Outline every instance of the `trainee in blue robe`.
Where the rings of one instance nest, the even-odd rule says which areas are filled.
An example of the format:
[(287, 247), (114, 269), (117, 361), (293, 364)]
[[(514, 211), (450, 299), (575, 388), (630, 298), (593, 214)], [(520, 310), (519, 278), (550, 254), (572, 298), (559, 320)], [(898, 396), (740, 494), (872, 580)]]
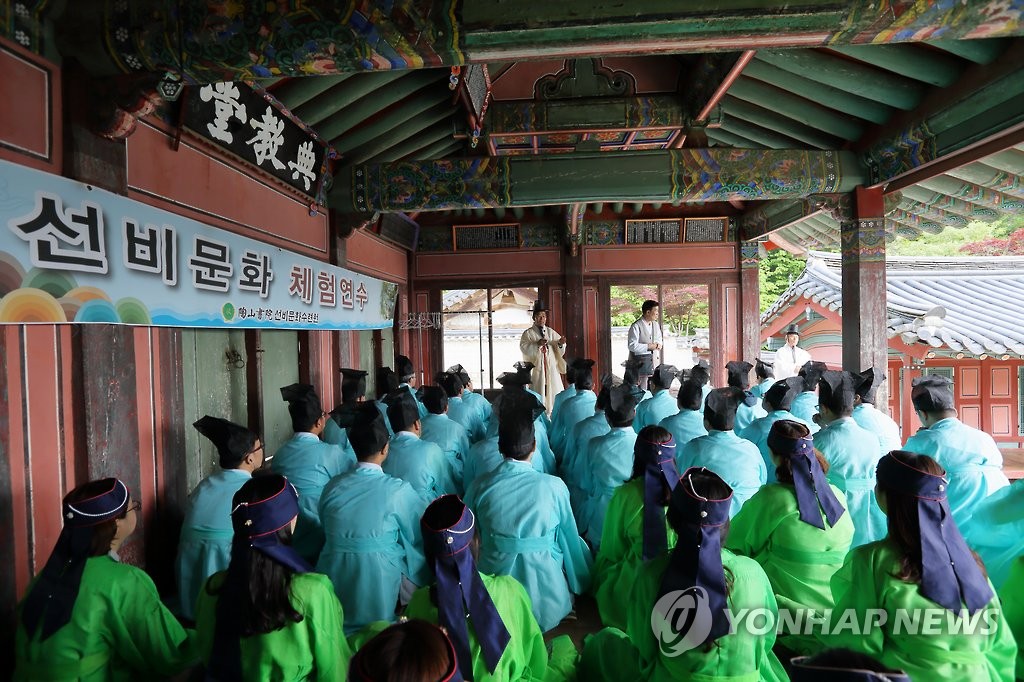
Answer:
[[(557, 470), (556, 459), (548, 437), (550, 425), (546, 412), (542, 412), (534, 421), (534, 435), (536, 443), (535, 450), (538, 460), (537, 464), (544, 473), (554, 474)], [(494, 437), (498, 434), (498, 417), (492, 414), (492, 420), (488, 423), (487, 438)], [(544, 403), (537, 393), (527, 388), (527, 392), (537, 397), (539, 402)]]
[(685, 444), (698, 437), (708, 435), (708, 432), (704, 425), (704, 414), (698, 410), (681, 409), (677, 413), (662, 420), (660, 425), (671, 433), (675, 441), (678, 453)]
[(407, 383), (399, 384), (399, 389), (403, 389), (407, 390), (416, 402), (419, 415), (421, 419), (428, 414), (428, 411), (423, 403), (422, 403), (417, 396), (416, 390)]
[(559, 464), (565, 455), (568, 440), (577, 424), (594, 414), (597, 397), (593, 390), (580, 391), (573, 397), (564, 402), (558, 415), (553, 420), (550, 442)]
[(572, 594), (584, 594), (589, 587), (592, 556), (584, 541), (579, 535), (569, 502), (569, 494), (563, 482), (556, 477), (537, 472), (529, 463), (506, 459), (496, 470), (476, 480), (467, 492), (466, 503), (475, 511), (481, 540), (478, 568), (483, 573), (512, 575), (524, 586), (531, 599), (533, 612), (542, 630), (552, 630), (572, 609)]
[(817, 432), (820, 428), (813, 420), (814, 416), (818, 413), (818, 394), (814, 391), (805, 391), (798, 394), (794, 399), (790, 408), (790, 412), (795, 415), (798, 419), (808, 425), (812, 435)]
[(176, 575), (180, 601), (179, 614), (188, 620), (195, 621), (195, 607), (200, 590), (207, 579), (215, 573), (226, 570), (229, 563), (233, 536), (233, 528), (230, 516), (233, 496), (243, 484), (252, 477), (248, 471), (240, 469), (221, 469), (203, 479), (191, 493), (181, 532), (176, 563)]
[(448, 402), (448, 409), (447, 416), (452, 420), (460, 424), (465, 428), (470, 444), (474, 443), (483, 438), (485, 434), (485, 430), (483, 425), (477, 417), (475, 409), (464, 401), (462, 397), (449, 397)]
[(630, 427), (612, 427), (610, 432), (591, 440), (589, 444), (589, 456), (586, 461), (586, 466), (581, 467), (582, 475), (582, 499), (578, 521), (580, 532), (596, 553), (600, 545), (606, 509), (614, 493), (632, 474), (635, 444), (638, 434)]
[(760, 400), (758, 403), (752, 406), (742, 403), (738, 406), (734, 422), (734, 431), (738, 436), (747, 427), (757, 419), (761, 418), (767, 415), (766, 411), (761, 405)]
[(894, 450), (902, 449), (902, 440), (899, 425), (887, 414), (877, 409), (873, 404), (863, 403), (855, 407), (852, 415), (855, 422), (864, 429), (875, 434), (879, 442), (880, 451), (883, 455)]
[(554, 425), (561, 407), (564, 402), (578, 393), (574, 383), (570, 383), (568, 387), (561, 391), (554, 397), (551, 415), (552, 424)]
[(316, 435), (306, 432), (298, 432), (281, 446), (271, 461), (271, 470), (286, 477), (295, 487), (299, 495), (299, 515), (292, 541), (293, 548), (308, 561), (314, 564), (324, 540), (318, 512), (319, 498), (324, 487), (333, 477), (352, 470), (356, 463), (351, 451), (347, 453), (339, 447), (321, 441)]
[(843, 417), (829, 424), (813, 435), (814, 447), (824, 455), (830, 466), (827, 476), (829, 482), (843, 491), (847, 497), (847, 509), (854, 523), (855, 530), (852, 548), (881, 539), (887, 535), (887, 523), (885, 515), (878, 506), (874, 492), (877, 463), (881, 457), (874, 434), (864, 430), (850, 417)]
[(645, 399), (637, 405), (635, 418), (633, 424), (634, 431), (638, 433), (645, 427), (651, 425), (658, 425), (666, 418), (678, 413), (679, 409), (676, 398), (672, 396), (669, 390), (665, 389), (654, 393), (651, 398)]
[[(499, 450), (498, 441), (498, 436), (492, 436), (476, 443), (470, 447), (470, 451), (465, 462), (464, 471), (464, 489), (468, 490), (471, 484), (478, 478), (497, 469), (504, 459)], [(534, 469), (544, 474), (543, 465), (536, 453), (536, 448), (530, 462)]]
[(582, 421), (574, 427), (571, 437), (567, 441), (565, 455), (561, 464), (561, 477), (569, 490), (572, 507), (573, 511), (578, 513), (582, 499), (583, 466), (585, 467), (589, 458), (589, 443), (592, 439), (605, 434), (611, 430), (604, 412), (600, 411)]
[(449, 465), (452, 477), (457, 487), (457, 494), (461, 495), (464, 491), (463, 484), (464, 463), (470, 448), (468, 434), (464, 426), (445, 415), (427, 414), (421, 421), (422, 427), (421, 438), (426, 441), (434, 443), (440, 447)]
[(482, 395), (464, 388), (461, 398), (473, 416), (478, 427), (470, 428), (471, 433), (477, 433), (477, 428), (479, 428), (479, 435), (474, 439), (477, 440), (483, 438), (487, 430), (492, 411), (490, 402)]
[(423, 552), (420, 521), (428, 502), (407, 483), (386, 474), (379, 466), (362, 462), (355, 470), (336, 478), (327, 486), (321, 498), (320, 513), (327, 539), (316, 567), (317, 571), (330, 577), (345, 613), (344, 628), (346, 637), (372, 621), (394, 622), (403, 576), (415, 585), (425, 585), (431, 578)]
[(767, 391), (776, 381), (775, 377), (770, 377), (750, 388), (750, 391), (755, 397), (762, 398)]
[(388, 405), (381, 400), (374, 401), (377, 408), (381, 413), (389, 435), (390, 436), (394, 436), (394, 431), (387, 413)]
[(436, 444), (423, 440), (413, 432), (401, 431), (391, 438), (388, 456), (383, 465), (383, 471), (391, 476), (406, 481), (429, 502), (445, 494), (456, 494), (457, 486), (450, 467), (441, 449)]
[(949, 484), (947, 493), (949, 505), (954, 519), (960, 528), (966, 523), (976, 506), (987, 497), (1010, 484), (1002, 470), (1003, 462), (1001, 453), (993, 438), (988, 434), (965, 424), (956, 418), (948, 418), (937, 422), (927, 429), (922, 429), (908, 439), (904, 449), (933, 457), (945, 470)]
[(1024, 479), (1019, 479), (993, 493), (978, 504), (969, 518), (960, 529), (969, 546), (979, 554), (983, 561), (990, 580), (999, 589), (1006, 581), (1013, 564), (1018, 557), (1024, 557)]
[(760, 452), (752, 443), (739, 437), (732, 431), (720, 431), (712, 429), (707, 435), (692, 440), (676, 453), (678, 471), (683, 472), (690, 467), (705, 467), (715, 472), (733, 489), (733, 498), (729, 516), (734, 516), (740, 509), (745, 501), (754, 495), (766, 481), (767, 473)]
[(805, 423), (787, 410), (775, 410), (760, 418), (755, 420), (737, 435), (755, 444), (761, 454), (767, 470), (767, 483), (773, 483), (777, 481), (775, 473), (775, 466), (771, 459), (771, 452), (767, 444), (767, 439), (772, 426), (778, 420), (790, 420)]

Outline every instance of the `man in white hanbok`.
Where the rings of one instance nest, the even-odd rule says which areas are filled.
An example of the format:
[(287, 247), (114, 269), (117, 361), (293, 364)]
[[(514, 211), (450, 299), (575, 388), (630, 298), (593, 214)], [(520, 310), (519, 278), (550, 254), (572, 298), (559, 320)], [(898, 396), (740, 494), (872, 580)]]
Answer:
[(520, 347), (524, 362), (532, 362), (531, 388), (542, 397), (547, 413), (551, 412), (554, 402), (555, 396), (563, 390), (564, 386), (563, 376), (566, 371), (564, 352), (565, 340), (556, 332), (547, 326), (547, 309), (539, 299), (532, 310), (534, 325), (523, 332), (520, 342)]

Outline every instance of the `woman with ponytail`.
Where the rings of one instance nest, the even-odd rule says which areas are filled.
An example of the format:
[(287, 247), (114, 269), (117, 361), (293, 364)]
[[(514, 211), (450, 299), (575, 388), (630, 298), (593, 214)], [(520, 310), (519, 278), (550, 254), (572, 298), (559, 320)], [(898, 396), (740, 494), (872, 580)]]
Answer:
[(207, 664), (207, 679), (215, 682), (326, 680), (345, 680), (351, 653), (342, 631), (343, 611), (328, 577), (315, 573), (290, 545), (299, 510), (297, 492), (284, 476), (274, 474), (252, 478), (233, 496), (231, 516), (235, 534), (228, 571), (212, 575), (201, 592), (197, 608), (197, 627), (201, 653)]
[[(732, 520), (727, 546), (735, 552), (754, 559), (763, 567), (771, 583), (780, 607), (809, 608), (822, 612), (833, 607), (830, 578), (841, 567), (852, 542), (855, 527), (845, 507), (845, 494), (827, 482), (828, 464), (815, 448), (807, 426), (797, 421), (782, 419), (772, 424), (767, 440), (778, 482), (763, 486)], [(780, 633), (779, 643), (798, 653), (813, 653), (819, 647), (814, 639), (801, 633)]]
[(833, 620), (852, 611), (858, 624), (872, 623), (871, 628), (833, 628), (823, 639), (828, 647), (844, 647), (873, 656), (888, 667), (904, 670), (914, 680), (1013, 680), (1016, 646), (983, 565), (966, 544), (953, 519), (947, 499), (948, 483), (943, 468), (929, 456), (898, 450), (884, 455), (878, 463), (875, 490), (879, 506), (887, 516), (888, 536), (852, 550), (831, 583), (835, 602)]
[(626, 628), (626, 612), (629, 601), (622, 596), (628, 595), (644, 562), (661, 555), (675, 545), (675, 533), (666, 527), (665, 511), (679, 476), (675, 464), (676, 444), (670, 432), (659, 426), (652, 425), (642, 428), (635, 442), (632, 477), (614, 492), (606, 513), (601, 544), (594, 571), (593, 590), (603, 625), (621, 628)]
[(139, 504), (133, 501), (125, 484), (114, 477), (83, 484), (64, 497), (62, 515), (64, 526), (54, 549), (19, 608), (15, 648), (14, 680), (59, 680), (104, 681), (135, 680), (154, 675), (172, 676), (197, 660), (193, 631), (186, 631), (162, 603), (153, 582), (143, 570), (120, 562), (117, 550), (136, 527)]

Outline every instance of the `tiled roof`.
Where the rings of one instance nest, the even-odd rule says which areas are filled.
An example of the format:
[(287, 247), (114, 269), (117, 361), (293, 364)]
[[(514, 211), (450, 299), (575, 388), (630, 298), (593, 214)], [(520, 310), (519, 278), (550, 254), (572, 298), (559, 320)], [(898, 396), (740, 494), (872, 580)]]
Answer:
[[(961, 258), (891, 257), (886, 262), (887, 284), (886, 308), (889, 339), (898, 335), (908, 344), (923, 342), (935, 348), (946, 347), (955, 352), (1000, 355), (1010, 353), (1024, 356), (1024, 257), (965, 257)], [(797, 299), (807, 298), (842, 314), (841, 255), (811, 251), (804, 271), (762, 317), (762, 324), (774, 317)]]

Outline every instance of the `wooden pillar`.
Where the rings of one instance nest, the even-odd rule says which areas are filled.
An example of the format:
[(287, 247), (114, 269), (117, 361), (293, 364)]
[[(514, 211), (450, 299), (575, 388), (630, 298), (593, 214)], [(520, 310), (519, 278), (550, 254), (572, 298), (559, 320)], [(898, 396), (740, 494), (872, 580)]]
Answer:
[(754, 363), (758, 357), (761, 344), (760, 337), (760, 309), (759, 272), (759, 247), (757, 242), (751, 241), (741, 241), (740, 246), (740, 284), (741, 296), (740, 303), (741, 329), (740, 356), (742, 360)]
[[(857, 372), (872, 366), (878, 372), (884, 372), (887, 365), (888, 350), (886, 301), (885, 241), (883, 195), (881, 188), (869, 189), (857, 187), (853, 197), (852, 215), (845, 216), (842, 225), (841, 247), (842, 251), (842, 340), (844, 369)], [(883, 382), (877, 397), (877, 404), (886, 405), (889, 387)]]
[[(575, 356), (586, 355), (586, 341), (587, 337), (584, 292), (584, 281), (582, 249), (575, 249), (575, 254), (568, 252), (564, 255), (565, 298), (563, 310), (562, 333), (566, 340), (566, 348), (571, 350), (568, 355)], [(599, 358), (592, 357), (596, 362)]]

